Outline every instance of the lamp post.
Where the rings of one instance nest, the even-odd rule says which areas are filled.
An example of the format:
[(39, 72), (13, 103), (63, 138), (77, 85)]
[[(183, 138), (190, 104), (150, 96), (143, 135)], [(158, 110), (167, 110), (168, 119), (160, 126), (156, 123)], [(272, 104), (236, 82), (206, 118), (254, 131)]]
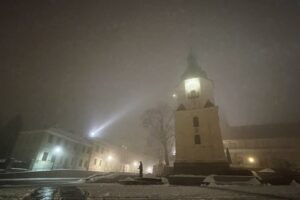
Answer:
[(53, 158), (52, 161), (52, 165), (51, 170), (53, 170), (56, 159), (56, 156), (62, 153), (62, 148), (59, 146), (55, 146), (53, 150), (53, 156), (55, 156), (54, 160)]

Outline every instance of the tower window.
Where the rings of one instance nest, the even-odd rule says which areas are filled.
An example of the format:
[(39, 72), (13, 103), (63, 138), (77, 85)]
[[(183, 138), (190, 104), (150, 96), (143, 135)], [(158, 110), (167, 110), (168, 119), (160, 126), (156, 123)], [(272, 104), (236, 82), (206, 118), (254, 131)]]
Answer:
[(197, 144), (201, 144), (201, 140), (200, 135), (195, 135), (194, 138), (194, 143)]
[(199, 118), (198, 117), (194, 117), (193, 120), (193, 126), (195, 127), (199, 127)]

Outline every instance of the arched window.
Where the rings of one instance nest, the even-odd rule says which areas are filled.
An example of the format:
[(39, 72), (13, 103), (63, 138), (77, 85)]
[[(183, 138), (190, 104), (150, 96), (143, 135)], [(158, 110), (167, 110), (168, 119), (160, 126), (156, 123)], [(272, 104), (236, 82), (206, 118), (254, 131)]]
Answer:
[(194, 117), (193, 120), (193, 126), (195, 127), (199, 127), (199, 118), (198, 117)]
[(195, 135), (194, 138), (194, 143), (197, 144), (201, 144), (201, 140), (200, 135)]

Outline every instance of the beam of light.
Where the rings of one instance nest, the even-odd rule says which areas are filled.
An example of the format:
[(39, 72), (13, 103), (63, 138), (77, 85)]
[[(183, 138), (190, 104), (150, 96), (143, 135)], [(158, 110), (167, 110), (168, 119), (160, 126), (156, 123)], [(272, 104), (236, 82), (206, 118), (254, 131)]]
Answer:
[(96, 128), (92, 129), (89, 133), (89, 137), (93, 138), (98, 137), (103, 130), (104, 129), (111, 125), (123, 117), (127, 114), (137, 106), (137, 104), (136, 102), (132, 102), (132, 103), (126, 106), (118, 112), (114, 114), (114, 115), (99, 126)]

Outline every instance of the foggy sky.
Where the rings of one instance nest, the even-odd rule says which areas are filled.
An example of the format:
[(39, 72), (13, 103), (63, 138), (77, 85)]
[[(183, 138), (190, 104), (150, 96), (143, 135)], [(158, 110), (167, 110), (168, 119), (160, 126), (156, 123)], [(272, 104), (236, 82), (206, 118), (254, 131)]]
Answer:
[(0, 120), (4, 122), (17, 114), (21, 114), (24, 121), (24, 129), (38, 129), (56, 124), (61, 128), (81, 133), (86, 133), (115, 117), (117, 119), (103, 131), (102, 135), (118, 142), (134, 138), (144, 138), (140, 117), (144, 110), (153, 107), (160, 101), (173, 102), (171, 95), (186, 67), (186, 57), (192, 47), (199, 63), (213, 81), (215, 86), (215, 100), (220, 109), (220, 114), (231, 126), (300, 121), (300, 65), (300, 1), (251, 1), (190, 1), (186, 0), (160, 1), (121, 1), (110, 0), (104, 1), (69, 1), (65, 0), (19, 1), (5, 0), (0, 3), (0, 107)]

